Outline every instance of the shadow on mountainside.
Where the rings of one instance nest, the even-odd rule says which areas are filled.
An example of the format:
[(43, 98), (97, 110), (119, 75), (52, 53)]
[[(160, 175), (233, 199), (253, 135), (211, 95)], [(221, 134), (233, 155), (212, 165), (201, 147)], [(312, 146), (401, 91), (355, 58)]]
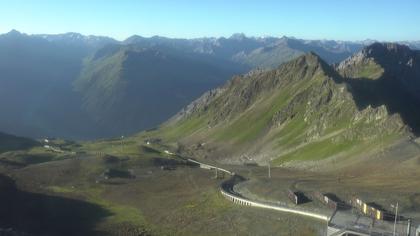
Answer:
[(375, 63), (381, 67), (384, 71), (378, 79), (374, 80), (366, 78), (346, 79), (346, 82), (352, 86), (353, 94), (355, 100), (359, 108), (363, 109), (370, 105), (374, 107), (385, 105), (390, 114), (399, 114), (406, 125), (408, 125), (416, 136), (420, 136), (420, 67), (418, 63), (420, 60), (420, 51), (412, 50), (407, 46), (394, 44), (387, 44), (375, 43), (364, 49), (364, 57), (373, 59)]
[[(390, 114), (399, 114), (404, 122), (411, 130), (416, 137), (420, 136), (420, 95), (415, 91), (420, 90), (420, 82), (415, 83), (411, 87), (407, 85), (407, 78), (417, 79), (420, 81), (420, 72), (394, 69), (389, 71), (385, 70), (381, 77), (375, 80), (368, 78), (346, 78), (342, 76), (332, 67), (323, 61), (321, 64), (324, 71), (332, 77), (336, 83), (347, 83), (352, 88), (348, 91), (351, 93), (359, 111), (371, 106), (373, 109), (384, 105), (389, 113)], [(389, 67), (390, 62), (386, 62), (380, 61), (385, 67)]]
[(61, 197), (21, 191), (17, 189), (12, 179), (0, 174), (0, 228), (11, 228), (20, 232), (37, 235), (93, 235), (98, 232), (93, 231), (95, 226), (102, 218), (112, 215), (111, 213), (97, 205), (82, 201)]
[(384, 76), (383, 76), (376, 80), (364, 78), (356, 79), (345, 79), (345, 82), (351, 86), (351, 92), (359, 110), (362, 110), (369, 106), (369, 105), (374, 108), (384, 105), (390, 114), (399, 114), (406, 125), (410, 127), (415, 136), (420, 136), (420, 101), (415, 97), (404, 89), (396, 79)]

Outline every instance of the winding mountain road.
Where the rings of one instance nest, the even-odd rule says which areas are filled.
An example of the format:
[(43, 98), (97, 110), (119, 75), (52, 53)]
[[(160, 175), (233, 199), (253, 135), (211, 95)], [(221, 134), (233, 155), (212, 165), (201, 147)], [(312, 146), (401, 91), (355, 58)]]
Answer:
[(175, 156), (183, 160), (207, 170), (215, 170), (226, 173), (230, 175), (229, 179), (221, 183), (220, 187), (220, 191), (223, 196), (234, 203), (246, 206), (255, 207), (273, 210), (286, 213), (299, 215), (311, 218), (325, 222), (327, 226), (326, 233), (327, 236), (332, 236), (353, 235), (357, 236), (380, 235), (391, 235), (386, 230), (379, 233), (373, 232), (360, 227), (357, 223), (348, 222), (343, 226), (332, 222), (332, 218), (338, 213), (337, 211), (330, 215), (326, 215), (305, 210), (297, 209), (284, 205), (282, 206), (249, 199), (243, 196), (234, 190), (235, 185), (247, 180), (243, 177), (231, 171), (212, 165), (208, 164), (189, 158), (185, 158), (165, 150), (165, 153), (171, 156)]
[(243, 205), (256, 207), (274, 210), (289, 213), (305, 216), (328, 222), (331, 218), (329, 216), (311, 212), (307, 211), (290, 208), (285, 206), (281, 206), (265, 203), (260, 202), (253, 200), (248, 199), (233, 190), (234, 185), (242, 181), (245, 181), (243, 177), (237, 175), (233, 175), (230, 179), (222, 183), (220, 188), (221, 194), (227, 198), (227, 199), (239, 204)]
[(296, 214), (309, 217), (328, 222), (331, 218), (329, 216), (311, 212), (292, 208), (284, 206), (279, 206), (248, 199), (240, 194), (234, 191), (234, 185), (235, 185), (246, 180), (245, 178), (230, 171), (219, 167), (207, 164), (191, 159), (187, 159), (188, 161), (200, 166), (200, 168), (211, 170), (216, 170), (227, 173), (232, 176), (231, 178), (223, 182), (220, 187), (220, 191), (222, 195), (232, 202), (247, 206), (251, 206), (255, 207), (269, 209), (289, 213)]

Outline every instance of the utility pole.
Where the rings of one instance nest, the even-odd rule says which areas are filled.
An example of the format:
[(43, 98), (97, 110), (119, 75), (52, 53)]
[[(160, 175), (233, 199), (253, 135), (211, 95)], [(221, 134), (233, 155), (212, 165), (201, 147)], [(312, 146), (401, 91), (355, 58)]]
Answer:
[(411, 219), (408, 219), (407, 230), (407, 236), (410, 236), (411, 230)]
[(370, 225), (369, 231), (369, 235), (371, 235), (375, 220), (375, 218), (372, 218), (372, 223)]
[(121, 156), (123, 153), (123, 142), (124, 136), (121, 136)]
[[(326, 234), (324, 235), (328, 235), (329, 224), (329, 220), (326, 221), (326, 227), (327, 225), (326, 230)], [(331, 219), (330, 218), (330, 220), (331, 220)]]
[(268, 178), (271, 178), (271, 171), (270, 162), (268, 162)]
[(393, 232), (393, 236), (397, 235), (396, 234), (396, 226), (398, 215), (398, 207), (399, 203), (398, 202), (396, 203), (395, 212), (394, 225)]

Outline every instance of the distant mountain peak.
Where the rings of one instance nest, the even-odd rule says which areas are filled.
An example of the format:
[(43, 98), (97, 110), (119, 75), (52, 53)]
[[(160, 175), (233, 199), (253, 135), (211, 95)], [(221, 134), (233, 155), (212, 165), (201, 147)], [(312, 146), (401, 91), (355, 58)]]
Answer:
[(137, 35), (133, 35), (124, 40), (124, 43), (127, 44), (131, 44), (136, 43), (145, 39), (144, 37)]
[(79, 38), (84, 37), (82, 34), (75, 32), (68, 32), (63, 34), (64, 36), (73, 37)]
[(5, 35), (10, 36), (20, 36), (25, 35), (20, 32), (14, 29), (12, 29), (12, 30), (5, 34)]
[(12, 30), (7, 33), (9, 34), (22, 34), (20, 32), (14, 29), (12, 29)]
[(243, 40), (247, 39), (247, 36), (243, 33), (236, 33), (232, 34), (229, 38), (230, 39), (239, 40)]

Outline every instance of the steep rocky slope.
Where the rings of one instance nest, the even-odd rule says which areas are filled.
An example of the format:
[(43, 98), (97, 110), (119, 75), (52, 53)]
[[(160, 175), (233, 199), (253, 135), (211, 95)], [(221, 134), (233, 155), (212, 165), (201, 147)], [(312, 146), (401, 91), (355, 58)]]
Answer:
[(371, 104), (373, 107), (384, 106), (393, 114), (400, 114), (405, 122), (411, 127), (414, 133), (418, 135), (420, 130), (420, 51), (412, 50), (407, 46), (389, 43), (375, 43), (365, 48), (358, 53), (337, 65), (337, 71), (346, 78), (346, 82), (352, 86), (355, 99), (358, 105), (362, 109)]
[(282, 165), (298, 164), (303, 161), (309, 161), (356, 156), (366, 151), (379, 149), (401, 138), (411, 135), (410, 129), (398, 113), (391, 114), (386, 105), (360, 107), (355, 100), (353, 88), (346, 83), (346, 79), (341, 76), (315, 53), (308, 53), (271, 71), (258, 71), (234, 78), (221, 88), (208, 92), (181, 112), (161, 128), (162, 135), (168, 139), (179, 142), (179, 149), (205, 157), (214, 158), (227, 162), (258, 162), (264, 164), (270, 161)]

